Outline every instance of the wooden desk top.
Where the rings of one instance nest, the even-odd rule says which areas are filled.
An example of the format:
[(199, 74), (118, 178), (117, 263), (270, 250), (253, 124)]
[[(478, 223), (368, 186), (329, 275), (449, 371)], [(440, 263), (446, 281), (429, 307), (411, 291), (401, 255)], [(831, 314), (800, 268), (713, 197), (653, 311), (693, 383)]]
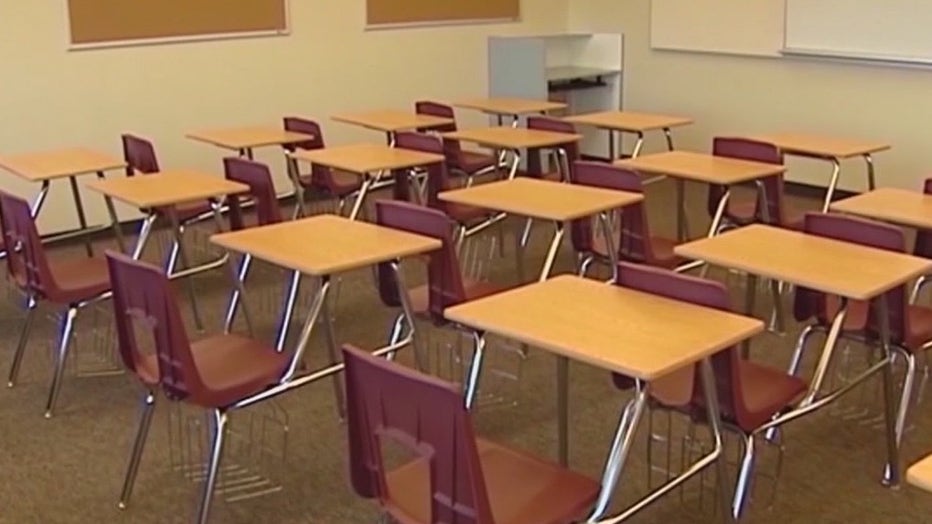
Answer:
[(392, 110), (378, 110), (356, 113), (335, 115), (330, 118), (336, 121), (361, 126), (367, 128), (385, 132), (396, 132), (452, 124), (456, 122), (452, 119), (418, 114), (411, 112)]
[(294, 158), (325, 166), (355, 173), (363, 174), (385, 170), (403, 169), (427, 165), (443, 161), (444, 157), (439, 155), (375, 144), (357, 144), (351, 145), (330, 147), (314, 150), (304, 150), (288, 153)]
[(124, 168), (126, 164), (120, 159), (106, 154), (83, 148), (66, 149), (29, 153), (16, 155), (0, 156), (0, 167), (26, 180), (35, 182), (84, 174), (94, 173)]
[(920, 192), (893, 188), (881, 188), (831, 203), (830, 209), (833, 211), (857, 215), (921, 229), (932, 229), (932, 196)]
[(188, 138), (228, 149), (235, 150), (267, 146), (272, 146), (296, 143), (313, 139), (311, 135), (293, 132), (272, 126), (252, 126), (246, 127), (201, 130), (189, 132), (184, 136)]
[(776, 133), (754, 136), (749, 138), (774, 144), (785, 153), (822, 158), (833, 158), (842, 159), (886, 150), (890, 149), (891, 145), (880, 142), (856, 139), (847, 139), (795, 133)]
[(639, 171), (646, 174), (663, 174), (678, 178), (712, 184), (731, 185), (785, 172), (785, 166), (716, 156), (710, 154), (685, 151), (670, 151), (655, 154), (643, 155), (636, 158), (614, 161), (615, 165)]
[(764, 327), (760, 320), (645, 293), (575, 276), (563, 275), (445, 309), (445, 316), (450, 320), (534, 346), (605, 369), (645, 380), (652, 380), (693, 363), (762, 332)]
[(542, 100), (502, 97), (474, 99), (452, 103), (452, 105), (460, 108), (476, 110), (491, 114), (500, 115), (521, 115), (546, 112), (563, 109), (567, 107), (565, 103)]
[(84, 184), (90, 189), (140, 209), (148, 209), (165, 206), (205, 200), (248, 191), (248, 185), (230, 181), (218, 176), (192, 170), (172, 170), (155, 173), (91, 181)]
[(764, 225), (750, 225), (712, 237), (678, 245), (674, 250), (677, 255), (747, 272), (832, 294), (859, 300), (867, 300), (932, 270), (932, 261), (903, 253), (892, 252)]
[(360, 221), (355, 221), (335, 215), (318, 215), (307, 218), (212, 235), (211, 241), (229, 250), (245, 253), (285, 268), (316, 276), (323, 276), (435, 250), (442, 246), (439, 240)]
[(583, 135), (521, 128), (515, 128), (508, 126), (496, 126), (494, 127), (467, 129), (443, 134), (443, 137), (477, 144), (484, 147), (506, 149), (516, 149), (552, 147), (580, 141)]
[(693, 120), (689, 118), (655, 114), (620, 111), (605, 111), (564, 117), (564, 120), (575, 124), (595, 126), (604, 129), (633, 132), (641, 132), (687, 125), (692, 124)]
[(642, 201), (644, 196), (640, 194), (522, 177), (516, 179), (481, 184), (466, 188), (442, 192), (438, 196), (442, 200), (529, 217), (562, 222), (593, 215), (603, 211), (619, 208)]
[(932, 492), (932, 455), (928, 455), (908, 468), (906, 472), (906, 479), (908, 483), (923, 490)]

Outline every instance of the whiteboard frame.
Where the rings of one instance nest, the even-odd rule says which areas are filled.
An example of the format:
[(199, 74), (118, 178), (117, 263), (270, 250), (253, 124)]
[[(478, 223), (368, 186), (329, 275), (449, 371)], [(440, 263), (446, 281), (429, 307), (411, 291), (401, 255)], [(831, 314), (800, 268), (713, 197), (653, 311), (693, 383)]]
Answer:
[(292, 19), (291, 12), (291, 0), (282, 0), (284, 6), (285, 22), (285, 27), (281, 29), (254, 31), (175, 36), (121, 40), (76, 44), (72, 42), (70, 22), (70, 13), (67, 7), (63, 10), (65, 15), (66, 37), (66, 50), (70, 52), (112, 48), (119, 48), (145, 46), (203, 42), (212, 41), (257, 38), (290, 36)]

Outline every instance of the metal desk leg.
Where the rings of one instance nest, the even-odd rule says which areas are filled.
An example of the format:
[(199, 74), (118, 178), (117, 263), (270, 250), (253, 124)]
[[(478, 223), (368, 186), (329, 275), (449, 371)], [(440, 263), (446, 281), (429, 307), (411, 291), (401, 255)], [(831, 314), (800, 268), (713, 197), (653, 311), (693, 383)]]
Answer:
[(153, 210), (142, 220), (137, 240), (132, 253), (132, 258), (136, 260), (140, 259), (146, 243), (151, 232), (154, 223), (157, 217), (156, 212)]
[(92, 257), (94, 255), (90, 237), (86, 234), (88, 229), (87, 221), (76, 177), (74, 176), (69, 176), (68, 178), (78, 218), (81, 231), (83, 233), (85, 249), (88, 257)]
[(234, 285), (231, 294), (226, 310), (223, 329), (225, 334), (230, 334), (239, 305), (242, 299), (242, 292), (241, 287), (244, 283), (252, 260), (252, 256), (248, 254), (243, 254), (238, 269), (233, 270)]
[(524, 258), (532, 229), (533, 219), (529, 217), (527, 217), (523, 228), (520, 234), (515, 235), (516, 244), (515, 248), (516, 264), (518, 280), (521, 284), (525, 282), (525, 273)]
[(549, 277), (550, 273), (565, 232), (563, 222), (555, 222), (555, 232), (549, 248), (547, 256), (540, 274), (539, 281), (544, 281)]
[(671, 131), (669, 127), (665, 127), (663, 130), (668, 150), (669, 151), (674, 151), (674, 147), (672, 137)]
[(890, 339), (890, 331), (887, 298), (886, 294), (882, 294), (875, 300), (880, 320), (880, 332), (883, 355), (888, 363), (883, 368), (884, 407), (885, 421), (885, 431), (887, 443), (887, 463), (882, 482), (886, 487), (898, 488), (901, 480), (901, 464), (899, 447), (900, 443), (897, 437), (896, 424), (896, 398), (894, 394), (893, 360)]
[(677, 213), (677, 235), (680, 242), (687, 240), (689, 236), (687, 220), (687, 216), (685, 202), (685, 181), (681, 178), (676, 178), (675, 181), (676, 199)]
[(50, 182), (46, 180), (42, 182), (40, 190), (33, 202), (31, 208), (31, 214), (32, 218), (36, 218), (40, 211), (48, 194), (50, 186)]
[(848, 301), (845, 297), (840, 297), (840, 304), (829, 330), (812, 379), (806, 395), (800, 403), (801, 408), (807, 406), (813, 403), (821, 390), (822, 384), (829, 370), (835, 348), (847, 315)]
[[(224, 322), (224, 333), (229, 334), (231, 330), (236, 311), (241, 301), (244, 316), (249, 334), (254, 336), (254, 326), (247, 304), (241, 299), (245, 296), (244, 282), (250, 263), (252, 257), (244, 253), (242, 262), (238, 270), (232, 256), (227, 257), (227, 265), (232, 282), (233, 293), (231, 297), (227, 313)], [(222, 205), (220, 201), (211, 199), (210, 204), (214, 221), (216, 225), (218, 234), (225, 231), (222, 216)]]
[(286, 172), (293, 186), (297, 203), (292, 218), (304, 217), (308, 216), (308, 212), (305, 200), (304, 189), (300, 182), (299, 166), (296, 159), (286, 154)]
[(833, 169), (829, 184), (827, 188), (825, 199), (823, 203), (822, 210), (823, 213), (827, 213), (835, 192), (839, 177), (840, 169), (840, 164), (838, 159), (832, 159)]
[(611, 266), (612, 278), (612, 282), (618, 282), (618, 265), (619, 261), (618, 256), (618, 252), (614, 244), (610, 219), (608, 210), (599, 214), (598, 218), (599, 224), (605, 243), (606, 248)]
[(722, 452), (724, 448), (716, 380), (711, 360), (712, 357), (708, 357), (700, 363), (703, 391), (705, 398), (709, 428), (714, 444), (714, 450), (708, 457), (715, 459), (717, 478), (717, 490), (720, 496), (720, 501), (723, 520), (727, 523), (736, 522), (739, 516), (737, 510), (733, 510), (730, 498), (728, 494), (727, 469)]
[(293, 270), (290, 275), (285, 295), (285, 300), (282, 310), (276, 337), (275, 347), (278, 352), (282, 352), (284, 347), (293, 317), (296, 302), (300, 286), (302, 275), (300, 271)]
[(868, 186), (868, 190), (872, 190), (876, 189), (875, 171), (873, 162), (871, 154), (867, 154), (863, 155), (867, 168)]
[(611, 129), (607, 129), (608, 139), (608, 158), (609, 162), (614, 162), (616, 158), (616, 151), (615, 132)]
[(509, 170), (508, 179), (511, 180), (515, 178), (520, 164), (521, 158), (521, 154), (519, 150), (512, 150), (513, 159)]
[[(183, 229), (178, 220), (176, 213), (169, 213), (176, 248), (181, 261), (185, 269), (189, 269), (193, 267), (183, 242)], [(193, 317), (197, 331), (201, 333), (204, 329), (203, 323), (197, 303), (197, 294), (191, 278), (185, 278), (185, 286), (190, 300)], [(175, 263), (176, 257), (171, 256), (166, 272), (170, 280), (175, 272)]]
[(468, 372), (467, 380), (465, 381), (464, 396), (465, 408), (470, 411), (474, 405), (477, 392), (485, 346), (485, 332), (473, 331), (474, 347), (472, 360)]
[[(781, 293), (779, 284), (775, 279), (770, 279), (769, 287), (771, 292), (773, 307), (772, 320), (769, 327), (772, 331), (785, 332), (785, 323)], [(781, 216), (771, 216), (769, 204), (769, 197), (767, 191), (766, 186), (761, 179), (756, 179), (755, 183), (758, 189), (758, 203), (764, 223), (779, 226), (780, 226)]]
[(557, 454), (560, 465), (564, 467), (568, 467), (568, 439), (569, 435), (568, 426), (568, 409), (569, 361), (567, 357), (563, 356), (556, 356), (557, 401), (558, 428), (558, 445)]
[(330, 278), (328, 274), (320, 278), (320, 286), (314, 298), (306, 320), (302, 328), (297, 346), (294, 354), (287, 370), (281, 379), (279, 383), (286, 383), (292, 379), (297, 372), (302, 363), (304, 354), (309, 343), (313, 329), (321, 313), (324, 308), (324, 304), (327, 299), (330, 286)]
[[(122, 253), (126, 252), (125, 242), (123, 237), (121, 225), (118, 218), (113, 201), (110, 197), (106, 196), (104, 198), (108, 214), (111, 221), (111, 226), (113, 230), (119, 251)], [(105, 176), (103, 172), (97, 172), (97, 178), (101, 180), (105, 179)]]
[[(330, 300), (325, 298), (322, 302), (321, 312), (327, 349), (331, 365), (338, 364), (340, 360), (336, 339), (333, 327), (333, 318), (330, 311)], [(346, 414), (342, 380), (340, 374), (333, 374), (331, 378), (334, 391), (334, 397), (338, 416), (341, 420), (345, 420)]]
[[(757, 285), (758, 279), (756, 274), (747, 273), (746, 277), (745, 304), (744, 310), (746, 315), (753, 317), (754, 315), (754, 309), (757, 291)], [(746, 339), (741, 344), (741, 353), (743, 358), (749, 358), (750, 352), (750, 340)]]
[(644, 136), (643, 132), (638, 131), (636, 134), (637, 138), (634, 148), (632, 152), (631, 158), (637, 158), (640, 153), (644, 143)]
[(368, 172), (364, 176), (363, 181), (355, 200), (349, 217), (350, 220), (355, 220), (357, 217), (365, 201), (365, 199), (375, 179)]

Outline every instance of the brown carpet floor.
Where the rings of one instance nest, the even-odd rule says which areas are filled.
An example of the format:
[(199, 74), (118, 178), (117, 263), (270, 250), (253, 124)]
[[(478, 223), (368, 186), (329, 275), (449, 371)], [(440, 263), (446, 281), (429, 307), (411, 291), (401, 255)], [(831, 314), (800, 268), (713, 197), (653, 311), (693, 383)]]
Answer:
[[(178, 523), (191, 521), (200, 491), (195, 472), (203, 447), (204, 418), (195, 410), (178, 408), (161, 398), (130, 507), (122, 512), (116, 505), (136, 424), (141, 391), (130, 376), (88, 376), (110, 366), (106, 356), (113, 353), (107, 304), (98, 311), (79, 318), (79, 336), (55, 417), (48, 421), (42, 416), (51, 370), (49, 347), (56, 330), (50, 317), (34, 333), (17, 387), (0, 391), (0, 523)], [(372, 503), (354, 496), (346, 480), (345, 428), (337, 418), (331, 382), (323, 381), (279, 398), (276, 402), (232, 414), (233, 437), (227, 449), (222, 490), (213, 504), (213, 523), (339, 523), (376, 522), (377, 512)], [(932, 496), (907, 487), (892, 491), (879, 485), (885, 447), (878, 419), (879, 389), (876, 383), (863, 386), (831, 408), (789, 425), (784, 434), (785, 454), (775, 492), (772, 479), (780, 466), (776, 449), (764, 448), (748, 523), (818, 522), (899, 523), (932, 522)], [(556, 449), (553, 357), (534, 349), (522, 363), (509, 343), (496, 340), (483, 379), (483, 401), (475, 416), (479, 433), (551, 457)], [(598, 477), (621, 409), (629, 396), (612, 388), (607, 372), (575, 363), (571, 367), (571, 466)], [(369, 270), (345, 274), (336, 311), (337, 339), (370, 348), (383, 344), (393, 314), (379, 303)], [(668, 496), (631, 521), (645, 523), (714, 522), (714, 480), (711, 473)], [(666, 441), (653, 444), (652, 462), (656, 468), (679, 468), (682, 455), (698, 451), (705, 431), (699, 427), (693, 440), (683, 440), (689, 430), (684, 421), (658, 413), (653, 418), (653, 432)], [(264, 336), (270, 336), (282, 286), (281, 272), (259, 266), (249, 281), (249, 304)], [(647, 427), (643, 426), (615, 498), (616, 509), (644, 493), (648, 486)], [(228, 285), (222, 274), (210, 274), (194, 279), (198, 301), (209, 330), (218, 329)], [(456, 351), (468, 352), (468, 346), (425, 326), (421, 332), (437, 373), (457, 377)], [(786, 367), (799, 326), (790, 326), (786, 335), (765, 334), (754, 341), (753, 358)], [(932, 422), (925, 399), (918, 405), (903, 453), (907, 463), (932, 450)], [(655, 231), (673, 233), (672, 185), (666, 182), (650, 186), (648, 199)], [(0, 370), (8, 369), (22, 316), (12, 305), (0, 308)], [(514, 278), (512, 241), (507, 240), (508, 256), (472, 268), (506, 281)], [(852, 345), (840, 353), (832, 378), (851, 372), (863, 361), (864, 349)], [(694, 236), (705, 225), (704, 190), (690, 187), (689, 201)], [(537, 227), (527, 259), (529, 271), (541, 262), (549, 230)], [(324, 365), (326, 356), (319, 336), (309, 350), (312, 365)], [(711, 277), (726, 279), (740, 298), (743, 278), (715, 270)], [(565, 248), (555, 270), (571, 271), (572, 257)], [(761, 292), (757, 314), (765, 318), (770, 313), (767, 295)], [(55, 257), (81, 253), (79, 247), (54, 248)], [(728, 448), (732, 463), (738, 448), (732, 439)], [(795, 203), (812, 209), (817, 202), (797, 199)], [(651, 476), (655, 486), (664, 473), (656, 471)]]

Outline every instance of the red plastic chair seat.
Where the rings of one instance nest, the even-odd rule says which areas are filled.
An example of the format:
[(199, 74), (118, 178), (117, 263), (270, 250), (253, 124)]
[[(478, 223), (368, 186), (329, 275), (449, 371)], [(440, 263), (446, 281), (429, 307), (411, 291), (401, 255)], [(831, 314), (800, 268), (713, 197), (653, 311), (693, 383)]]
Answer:
[[(669, 269), (674, 269), (680, 265), (688, 262), (688, 259), (678, 256), (673, 252), (677, 244), (676, 240), (663, 237), (651, 236), (649, 240), (655, 259), (651, 265)], [(603, 235), (599, 234), (593, 236), (593, 251), (601, 257), (608, 259), (608, 252)], [(641, 259), (635, 262), (643, 262)]]
[(362, 178), (359, 174), (337, 169), (330, 169), (331, 183), (327, 184), (317, 180), (310, 174), (300, 176), (299, 180), (302, 186), (306, 188), (315, 189), (336, 197), (345, 197), (359, 190), (362, 184)]
[[(243, 336), (218, 334), (191, 343), (191, 350), (196, 368), (207, 390), (206, 394), (184, 399), (192, 403), (206, 407), (225, 407), (276, 384), (287, 368), (290, 356), (285, 353), (280, 353), (270, 346), (263, 343)], [(159, 380), (157, 355), (153, 352), (141, 359), (136, 371), (144, 383), (155, 385)]]
[(69, 304), (86, 300), (93, 298), (109, 290), (111, 286), (106, 260), (98, 257), (82, 257), (49, 261), (50, 269), (59, 289), (54, 293), (45, 294), (46, 299), (52, 302), (62, 304)]
[[(510, 287), (490, 282), (465, 278), (463, 280), (463, 287), (466, 295), (464, 302), (478, 299), (498, 293), (506, 290)], [(409, 298), (414, 315), (427, 315), (429, 312), (429, 285), (422, 285), (408, 290)]]
[[(478, 452), (492, 513), (496, 524), (567, 524), (584, 518), (597, 497), (600, 487), (594, 480), (533, 456), (481, 439), (476, 440)], [(405, 524), (428, 524), (432, 522), (430, 518), (430, 474), (427, 460), (419, 459), (386, 473), (387, 486), (395, 506), (404, 515), (395, 514)]]
[(496, 158), (492, 155), (473, 151), (461, 150), (459, 155), (455, 162), (453, 167), (470, 175), (474, 174), (479, 171), (490, 168), (496, 164)]

